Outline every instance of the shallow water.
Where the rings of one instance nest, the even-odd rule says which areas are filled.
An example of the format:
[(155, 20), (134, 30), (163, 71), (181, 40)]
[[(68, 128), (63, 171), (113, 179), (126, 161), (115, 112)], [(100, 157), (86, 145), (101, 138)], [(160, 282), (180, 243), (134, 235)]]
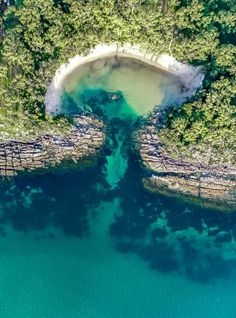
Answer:
[[(77, 105), (84, 106), (84, 101), (81, 97), (84, 93), (85, 88), (89, 90), (103, 90), (107, 92), (122, 92), (124, 98), (130, 109), (131, 113), (133, 112), (137, 115), (144, 115), (153, 110), (154, 105), (165, 105), (171, 102), (175, 104), (181, 92), (181, 84), (178, 79), (178, 78), (162, 70), (158, 70), (154, 67), (142, 63), (134, 59), (115, 57), (113, 58), (100, 59), (95, 62), (85, 64), (76, 69), (65, 81), (63, 88)], [(69, 104), (64, 101), (61, 109), (66, 112), (70, 112), (72, 109), (71, 100)], [(122, 109), (127, 117), (127, 107), (123, 105)], [(110, 115), (116, 116), (118, 114), (114, 113)]]
[[(140, 114), (139, 109), (127, 102), (127, 94), (120, 89), (108, 90), (94, 82), (83, 82), (89, 76), (93, 80), (90, 68), (81, 78), (81, 83), (75, 76), (74, 90), (65, 92), (64, 99), (68, 111), (85, 107), (102, 116), (109, 126), (109, 150), (96, 166), (84, 171), (71, 171), (35, 176), (18, 177), (11, 184), (0, 184), (0, 318), (20, 318), (24, 317), (45, 318), (175, 318), (197, 318), (201, 317), (214, 318), (236, 318), (235, 292), (236, 288), (236, 213), (225, 213), (215, 210), (204, 209), (172, 198), (150, 193), (144, 190), (141, 181), (143, 173), (130, 149), (130, 133), (134, 122)], [(162, 100), (166, 97), (163, 90)], [(114, 92), (116, 99), (112, 99)]]

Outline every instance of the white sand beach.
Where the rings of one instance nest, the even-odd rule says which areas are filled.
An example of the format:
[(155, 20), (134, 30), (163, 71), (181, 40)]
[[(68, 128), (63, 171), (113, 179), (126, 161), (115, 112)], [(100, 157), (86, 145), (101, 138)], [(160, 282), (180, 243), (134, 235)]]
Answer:
[(73, 72), (77, 68), (83, 64), (107, 57), (116, 55), (122, 57), (133, 58), (147, 64), (174, 75), (178, 77), (183, 89), (179, 98), (179, 103), (183, 103), (187, 98), (193, 95), (197, 88), (201, 87), (204, 76), (202, 67), (193, 67), (189, 65), (178, 62), (175, 58), (167, 54), (157, 55), (148, 53), (142, 50), (139, 45), (134, 46), (129, 44), (120, 47), (115, 44), (109, 45), (99, 45), (86, 56), (77, 55), (69, 60), (68, 63), (62, 65), (57, 71), (49, 87), (45, 97), (46, 110), (53, 115), (60, 113), (60, 100), (61, 90), (63, 83), (69, 74)]

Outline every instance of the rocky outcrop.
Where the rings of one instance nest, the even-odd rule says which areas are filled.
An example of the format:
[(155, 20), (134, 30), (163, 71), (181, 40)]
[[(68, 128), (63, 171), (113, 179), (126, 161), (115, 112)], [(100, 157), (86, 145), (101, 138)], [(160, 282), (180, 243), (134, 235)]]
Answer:
[(143, 179), (144, 184), (149, 190), (162, 192), (179, 193), (214, 202), (217, 202), (232, 206), (236, 206), (236, 167), (228, 165), (206, 165), (199, 162), (192, 162), (174, 159), (166, 154), (158, 137), (157, 126), (154, 124), (149, 123), (143, 127), (134, 134), (135, 146), (140, 155), (142, 163), (146, 169), (152, 173), (152, 176)]
[(63, 164), (70, 165), (80, 163), (85, 163), (97, 156), (105, 142), (105, 134), (103, 122), (96, 118), (83, 115), (74, 117), (75, 125), (71, 132), (64, 136), (45, 135), (29, 142), (10, 141), (10, 142), (0, 144), (0, 176), (12, 176), (16, 175), (20, 172), (24, 172), (50, 168)]

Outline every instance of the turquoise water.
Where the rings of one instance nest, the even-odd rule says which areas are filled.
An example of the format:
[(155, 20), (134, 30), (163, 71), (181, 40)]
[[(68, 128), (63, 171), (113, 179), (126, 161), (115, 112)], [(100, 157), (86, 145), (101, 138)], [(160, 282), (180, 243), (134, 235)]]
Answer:
[[(15, 178), (11, 183), (0, 184), (0, 318), (23, 318), (27, 317), (40, 318), (134, 318), (236, 318), (235, 292), (236, 288), (236, 213), (225, 213), (215, 210), (204, 209), (175, 199), (147, 192), (142, 185), (141, 178), (144, 174), (130, 148), (130, 134), (140, 115), (139, 109), (127, 102), (127, 96), (122, 90), (106, 91), (103, 85), (85, 85), (89, 75), (93, 80), (90, 70), (76, 83), (74, 91), (64, 91), (64, 105), (68, 111), (79, 111), (83, 107), (102, 116), (108, 125), (108, 143), (104, 157), (100, 159), (97, 165), (84, 171), (67, 171), (36, 176), (24, 176)], [(162, 100), (166, 98), (163, 91)]]
[(168, 73), (142, 63), (134, 59), (117, 57), (111, 57), (97, 60), (83, 65), (74, 70), (66, 79), (63, 86), (64, 90), (71, 98), (70, 103), (64, 102), (61, 106), (63, 112), (70, 112), (76, 110), (79, 106), (86, 110), (91, 110), (91, 107), (85, 103), (84, 96), (84, 90), (102, 90), (111, 94), (110, 99), (112, 102), (112, 93), (117, 92), (122, 92), (125, 102), (118, 110), (120, 103), (116, 103), (116, 107), (106, 107), (105, 111), (109, 113), (110, 118), (116, 116), (126, 118), (130, 115), (146, 116), (148, 112), (152, 111), (155, 105), (166, 105), (177, 102), (181, 92), (182, 86), (177, 77), (173, 76)]

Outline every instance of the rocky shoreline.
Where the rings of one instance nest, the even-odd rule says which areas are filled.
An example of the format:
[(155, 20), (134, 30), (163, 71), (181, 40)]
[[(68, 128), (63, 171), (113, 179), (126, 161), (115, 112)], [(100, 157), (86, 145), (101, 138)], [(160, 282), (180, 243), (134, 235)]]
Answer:
[(148, 190), (173, 195), (180, 194), (194, 198), (199, 199), (203, 205), (208, 205), (213, 202), (216, 205), (225, 205), (231, 207), (236, 207), (236, 167), (228, 165), (206, 165), (199, 162), (194, 162), (182, 161), (171, 158), (164, 152), (162, 145), (158, 137), (157, 128), (155, 124), (150, 122), (134, 133), (134, 142), (135, 150), (139, 153), (141, 162), (144, 167), (151, 175), (150, 177), (145, 177), (143, 180), (144, 185)]
[[(236, 208), (236, 167), (228, 165), (206, 165), (199, 162), (192, 162), (174, 159), (168, 156), (164, 151), (161, 143), (158, 137), (156, 121), (151, 120), (133, 133), (134, 149), (139, 156), (142, 165), (150, 176), (143, 177), (143, 183), (146, 189), (153, 192), (157, 192), (172, 195), (183, 195), (199, 201), (202, 205), (209, 206), (213, 205), (219, 207), (219, 205)], [(106, 132), (105, 125), (103, 121), (93, 116), (81, 115), (75, 115), (74, 120), (75, 124), (70, 133), (64, 136), (44, 135), (30, 142), (11, 141), (0, 144), (0, 177), (8, 177), (15, 176), (21, 173), (34, 172), (41, 172), (55, 168), (62, 167), (87, 166), (96, 160), (101, 153), (106, 141)]]
[(0, 177), (14, 176), (21, 173), (36, 171), (38, 172), (47, 169), (52, 169), (53, 167), (62, 166), (71, 167), (80, 164), (86, 165), (92, 162), (100, 153), (105, 143), (106, 135), (103, 122), (97, 118), (83, 115), (78, 116), (74, 116), (75, 126), (72, 128), (71, 132), (64, 136), (44, 135), (30, 142), (26, 142), (12, 141), (0, 144)]

